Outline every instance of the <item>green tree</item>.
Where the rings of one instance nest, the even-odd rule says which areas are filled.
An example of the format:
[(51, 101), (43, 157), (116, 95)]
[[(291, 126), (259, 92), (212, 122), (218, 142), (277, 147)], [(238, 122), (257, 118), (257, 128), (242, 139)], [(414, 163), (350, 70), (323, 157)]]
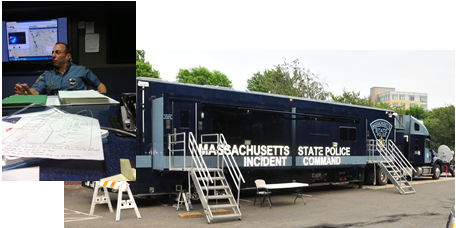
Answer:
[(351, 104), (366, 106), (370, 106), (368, 107), (374, 106), (369, 98), (369, 97), (362, 98), (361, 99), (360, 92), (355, 93), (354, 91), (349, 92), (344, 88), (343, 90), (343, 94), (339, 96), (335, 95), (332, 93), (330, 93), (331, 99), (335, 102)]
[(247, 86), (247, 90), (251, 91), (264, 92), (266, 93), (269, 92), (269, 91), (265, 84), (266, 83), (265, 81), (266, 79), (264, 75), (263, 76), (260, 72), (256, 72), (251, 78), (247, 80), (248, 85)]
[(143, 50), (136, 50), (136, 77), (143, 77), (160, 78), (159, 76), (160, 72), (154, 69), (153, 69), (151, 64), (147, 61), (146, 63), (145, 58), (145, 51)]
[(195, 84), (200, 85), (208, 85), (221, 86), (225, 87), (232, 88), (232, 83), (226, 75), (221, 72), (216, 70), (210, 71), (207, 68), (199, 66), (198, 68), (184, 69), (179, 69), (178, 75), (176, 77), (177, 81), (183, 83)]
[(267, 92), (277, 94), (301, 97), (320, 100), (326, 100), (330, 93), (325, 90), (327, 84), (320, 81), (318, 75), (312, 73), (307, 69), (299, 67), (299, 60), (295, 59), (291, 64), (284, 61), (284, 64), (275, 65), (273, 69), (266, 69), (263, 73), (259, 72), (255, 73), (251, 78), (247, 80), (247, 90), (252, 91)]
[(427, 113), (428, 118), (424, 120), (424, 123), (429, 132), (434, 140), (436, 141), (437, 146), (436, 150), (441, 145), (447, 145), (450, 149), (454, 151), (455, 147), (455, 109), (454, 105), (446, 105), (448, 106), (433, 109)]
[(427, 113), (425, 109), (420, 106), (417, 105), (413, 107), (408, 108), (410, 109), (405, 110), (405, 114), (407, 115), (411, 115), (420, 120), (423, 120), (427, 118)]

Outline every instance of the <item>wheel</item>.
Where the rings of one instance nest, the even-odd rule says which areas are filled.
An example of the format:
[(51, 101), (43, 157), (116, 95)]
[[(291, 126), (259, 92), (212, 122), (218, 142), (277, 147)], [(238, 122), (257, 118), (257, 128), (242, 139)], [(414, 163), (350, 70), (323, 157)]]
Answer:
[(377, 184), (383, 186), (381, 185), (386, 185), (388, 181), (388, 178), (385, 172), (379, 167), (378, 166), (376, 170), (377, 174), (377, 177), (376, 175), (377, 179), (376, 180)]
[(437, 180), (438, 179), (440, 178), (441, 172), (441, 166), (440, 164), (436, 164), (432, 178)]

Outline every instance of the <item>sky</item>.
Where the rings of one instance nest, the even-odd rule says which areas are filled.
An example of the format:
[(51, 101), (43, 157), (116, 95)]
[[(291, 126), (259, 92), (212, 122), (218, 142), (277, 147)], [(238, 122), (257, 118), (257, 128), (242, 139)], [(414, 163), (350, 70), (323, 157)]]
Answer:
[[(178, 1), (169, 3), (155, 3), (150, 6), (156, 9), (153, 14), (139, 13), (143, 17), (136, 20), (139, 27), (147, 26), (152, 32), (137, 36), (137, 49), (146, 51), (146, 61), (150, 62), (164, 80), (174, 81), (179, 69), (186, 69), (200, 66), (223, 72), (232, 82), (234, 89), (245, 91), (248, 79), (256, 72), (262, 72), (286, 61), (290, 63), (299, 58), (300, 66), (316, 74), (328, 85), (327, 90), (337, 95), (341, 95), (344, 88), (348, 91), (360, 92), (361, 97), (367, 97), (371, 87), (393, 87), (396, 91), (428, 93), (428, 109), (455, 103), (455, 54), (456, 36), (453, 28), (456, 20), (455, 13), (447, 9), (450, 3), (445, 1), (430, 5), (425, 2), (403, 2), (385, 1), (381, 4), (366, 3), (362, 1), (351, 1), (347, 4), (336, 1), (313, 2), (307, 1), (282, 1), (280, 5), (273, 1), (238, 1), (215, 3), (208, 1), (192, 1), (192, 3)], [(144, 30), (140, 29), (137, 33), (143, 34)], [(136, 8), (141, 11), (143, 7)]]
[(299, 50), (289, 51), (243, 50), (222, 51), (215, 50), (205, 51), (193, 50), (175, 51), (160, 50), (150, 51), (146, 50), (146, 60), (152, 64), (154, 69), (159, 70), (162, 79), (174, 82), (179, 69), (187, 69), (200, 66), (206, 67), (210, 70), (218, 70), (225, 74), (231, 80), (234, 89), (243, 91), (247, 90), (247, 79), (251, 78), (258, 71), (262, 72), (284, 62), (290, 63), (299, 58), (300, 66), (319, 76), (320, 80), (328, 85), (326, 89), (336, 95), (341, 95), (344, 89), (348, 91), (360, 92), (361, 97), (368, 97), (371, 87), (393, 87), (396, 91), (428, 93), (428, 108), (442, 107), (448, 104), (455, 104), (455, 51), (345, 51), (341, 50), (331, 51), (305, 51)]

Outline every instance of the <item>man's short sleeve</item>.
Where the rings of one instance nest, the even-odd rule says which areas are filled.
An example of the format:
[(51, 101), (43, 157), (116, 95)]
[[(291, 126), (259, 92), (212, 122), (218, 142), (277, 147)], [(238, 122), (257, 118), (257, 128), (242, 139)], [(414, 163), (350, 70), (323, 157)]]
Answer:
[(35, 89), (40, 94), (47, 94), (46, 87), (45, 76), (46, 72), (45, 72), (39, 76), (35, 83), (31, 88)]
[(87, 83), (94, 87), (95, 88), (97, 88), (100, 84), (100, 82), (96, 75), (94, 74), (93, 73), (90, 69), (86, 68), (85, 67), (86, 75)]

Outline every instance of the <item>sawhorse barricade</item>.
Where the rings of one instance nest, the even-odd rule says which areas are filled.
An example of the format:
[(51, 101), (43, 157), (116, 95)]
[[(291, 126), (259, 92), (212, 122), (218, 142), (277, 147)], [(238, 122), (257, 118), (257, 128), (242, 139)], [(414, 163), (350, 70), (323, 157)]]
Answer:
[[(136, 214), (137, 218), (141, 218), (140, 214), (128, 184), (126, 181), (118, 181), (120, 182), (112, 181), (96, 181), (95, 184), (93, 197), (90, 211), (90, 215), (94, 215), (95, 205), (98, 204), (108, 204), (110, 212), (114, 212), (113, 211), (112, 207), (107, 188), (116, 189), (118, 190), (118, 197), (116, 213), (116, 221), (120, 221), (120, 213), (122, 209), (134, 209)], [(129, 198), (128, 200), (122, 200), (122, 192), (127, 191)], [(104, 195), (98, 195), (99, 189), (103, 187)]]

